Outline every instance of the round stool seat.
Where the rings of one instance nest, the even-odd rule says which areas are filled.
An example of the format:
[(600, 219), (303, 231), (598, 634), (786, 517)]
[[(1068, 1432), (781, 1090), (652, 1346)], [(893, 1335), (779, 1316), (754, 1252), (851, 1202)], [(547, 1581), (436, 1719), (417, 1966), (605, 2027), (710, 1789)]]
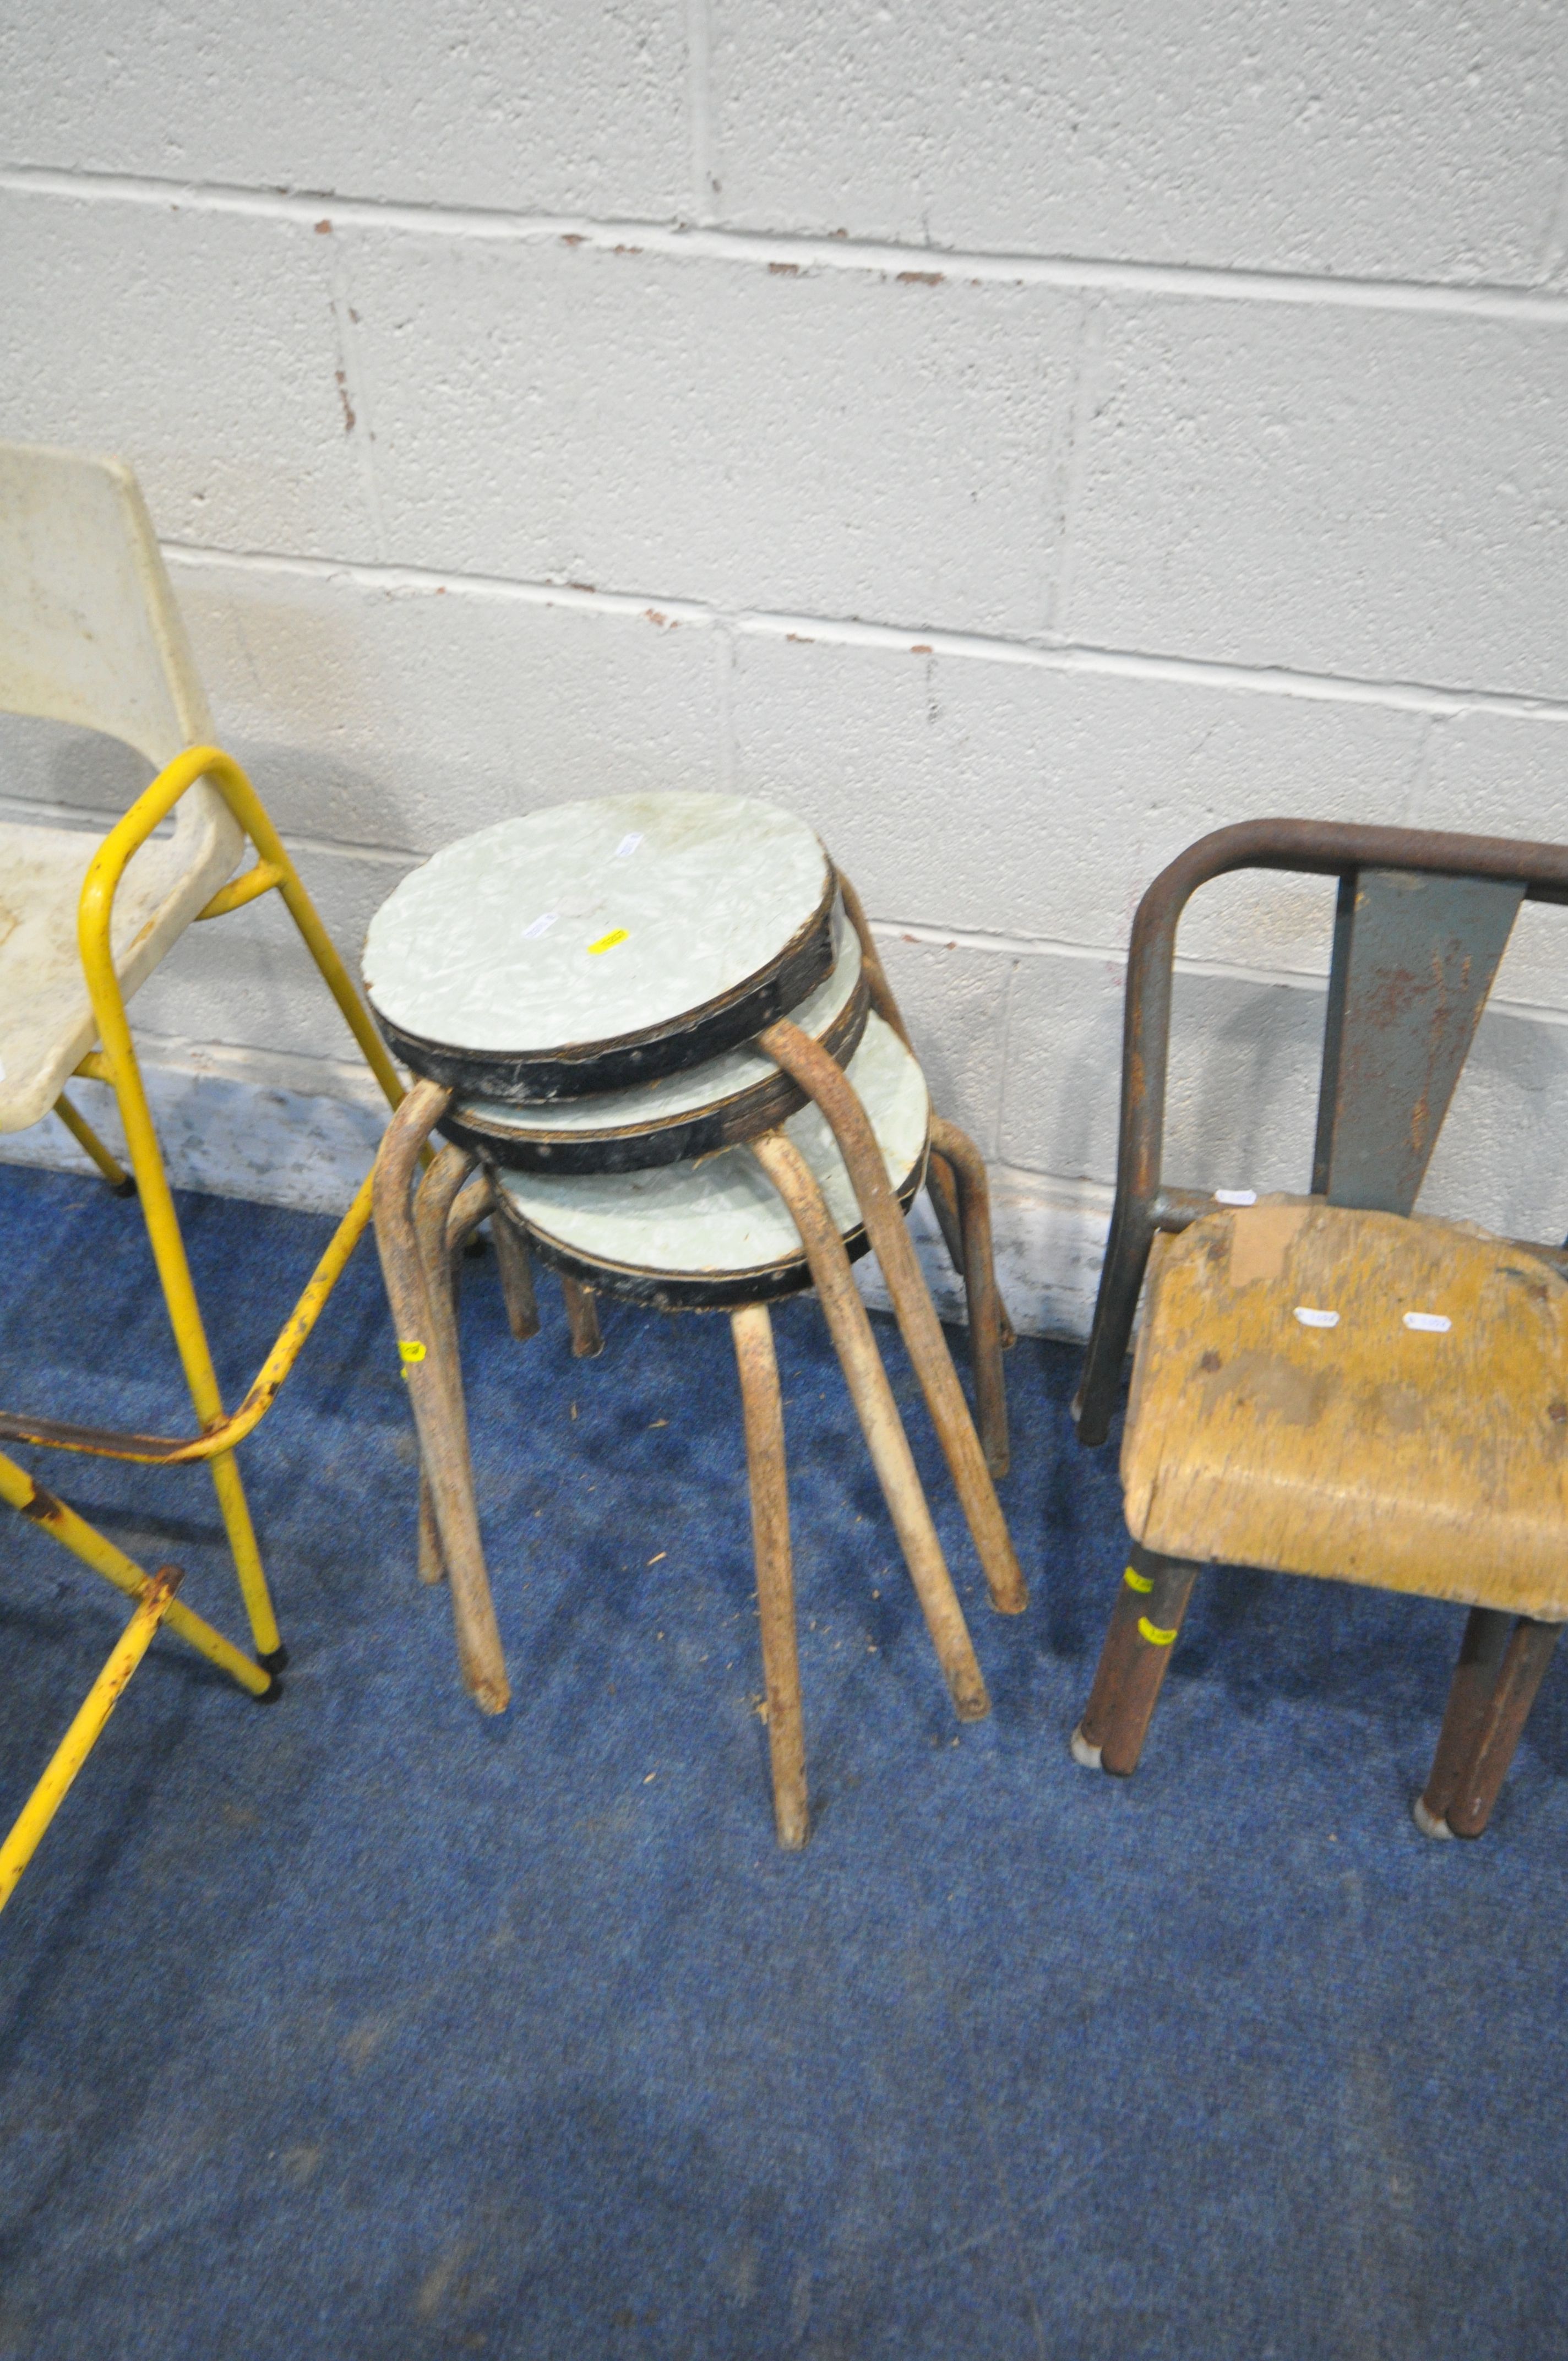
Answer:
[[(521, 1105), (488, 1099), (456, 1103), (438, 1126), (447, 1138), (513, 1170), (578, 1175), (645, 1170), (711, 1153), (783, 1122), (805, 1104), (804, 1093), (751, 1041), (693, 1068), (630, 1088), (565, 1101)], [(848, 1062), (861, 1043), (869, 1006), (860, 941), (853, 928), (840, 923), (837, 958), (829, 977), (787, 1016), (842, 1064)]]
[[(809, 1287), (810, 1276), (799, 1235), (782, 1199), (746, 1147), (737, 1145), (704, 1158), (637, 1172), (574, 1177), (499, 1170), (495, 1177), (501, 1205), (522, 1224), (543, 1261), (609, 1294), (663, 1310), (718, 1309), (773, 1300)], [(924, 1178), (930, 1111), (925, 1077), (908, 1049), (874, 1013), (846, 1071), (877, 1136), (892, 1184), (906, 1205)], [(808, 1103), (781, 1126), (814, 1172), (852, 1258), (867, 1250), (859, 1206), (831, 1132), (817, 1107)]]
[(362, 967), (367, 993), (389, 1047), (416, 1072), (472, 1096), (506, 1102), (550, 1101), (620, 1088), (697, 1065), (748, 1038), (811, 994), (833, 968), (836, 878), (821, 841), (806, 823), (767, 804), (734, 796), (678, 792), (615, 796), (549, 807), (451, 843), (403, 881), (370, 921)]

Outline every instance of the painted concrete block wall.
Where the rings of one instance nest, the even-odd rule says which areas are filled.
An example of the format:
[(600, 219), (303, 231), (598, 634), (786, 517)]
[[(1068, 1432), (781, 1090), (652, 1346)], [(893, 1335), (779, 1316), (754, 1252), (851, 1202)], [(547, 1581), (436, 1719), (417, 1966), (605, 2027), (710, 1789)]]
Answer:
[[(727, 785), (778, 798), (812, 818), (865, 893), (941, 1102), (979, 1137), (995, 1171), (1007, 1286), (1025, 1325), (1083, 1326), (1113, 1176), (1122, 951), (1135, 899), (1160, 865), (1207, 828), (1271, 810), (1562, 838), (1568, 817), (1568, 21), (1557, 0), (1157, 5), (1144, 0), (445, 0), (392, 14), (350, 0), (246, 12), (228, 0), (6, 0), (0, 20), (0, 434), (123, 450), (141, 473), (224, 736), (251, 768), (346, 949), (400, 874), (444, 839), (534, 804), (629, 786)], [(376, 1110), (276, 909), (265, 905), (188, 938), (137, 1003), (177, 1170), (201, 1186), (335, 1203), (374, 1143)], [(1253, 878), (1211, 889), (1184, 925), (1168, 1156), (1176, 1180), (1298, 1186), (1305, 1178), (1330, 909), (1321, 884)], [(1428, 1202), (1516, 1229), (1568, 1230), (1568, 936), (1552, 912), (1522, 918), (1429, 1184)], [(37, 729), (0, 740), (3, 807), (81, 826), (126, 796), (132, 769)], [(72, 1151), (49, 1124), (0, 1151), (64, 1163)]]

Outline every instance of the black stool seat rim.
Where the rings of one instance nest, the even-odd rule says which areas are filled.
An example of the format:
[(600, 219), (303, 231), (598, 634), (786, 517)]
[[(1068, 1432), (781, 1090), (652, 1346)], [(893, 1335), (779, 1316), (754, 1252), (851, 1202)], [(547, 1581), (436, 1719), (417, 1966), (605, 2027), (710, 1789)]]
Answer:
[[(438, 1126), (444, 1137), (503, 1170), (582, 1176), (652, 1169), (702, 1156), (745, 1141), (784, 1123), (806, 1104), (806, 1094), (781, 1071), (706, 1107), (659, 1122), (594, 1132), (571, 1131), (519, 1133), (488, 1123), (472, 1109), (457, 1103)], [(842, 1010), (817, 1038), (840, 1066), (847, 1065), (861, 1044), (870, 1010), (869, 984), (862, 972)]]
[[(497, 1216), (510, 1222), (544, 1266), (610, 1298), (664, 1312), (729, 1312), (748, 1304), (773, 1302), (809, 1290), (814, 1281), (804, 1252), (762, 1265), (727, 1273), (675, 1273), (592, 1257), (564, 1244), (517, 1213), (502, 1191), (497, 1191)], [(913, 1168), (894, 1191), (905, 1213), (924, 1182), (928, 1152), (928, 1137)], [(841, 1233), (850, 1261), (860, 1260), (871, 1248), (863, 1224)]]
[(800, 1005), (831, 972), (836, 953), (835, 911), (839, 889), (838, 874), (829, 862), (820, 905), (772, 961), (742, 983), (673, 1019), (615, 1038), (549, 1049), (478, 1050), (425, 1039), (395, 1024), (370, 1002), (373, 1016), (392, 1054), (417, 1074), (468, 1096), (521, 1104), (548, 1103), (609, 1091), (685, 1071), (741, 1044)]

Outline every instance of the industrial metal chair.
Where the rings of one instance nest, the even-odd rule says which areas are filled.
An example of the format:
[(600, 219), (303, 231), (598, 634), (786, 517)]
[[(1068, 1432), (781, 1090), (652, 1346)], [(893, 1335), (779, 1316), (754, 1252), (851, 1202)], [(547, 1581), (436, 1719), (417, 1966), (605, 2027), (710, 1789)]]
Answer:
[[(1129, 944), (1117, 1189), (1113, 1225), (1075, 1416), (1084, 1444), (1104, 1442), (1146, 1268), (1147, 1286), (1121, 1455), (1131, 1553), (1073, 1753), (1080, 1763), (1126, 1775), (1137, 1761), (1198, 1571), (1210, 1560), (1343, 1579), (1466, 1603), (1471, 1609), (1432, 1771), (1413, 1814), (1425, 1834), (1478, 1836), (1486, 1825), (1568, 1607), (1568, 1252), (1415, 1214), (1418, 1193), (1521, 900), (1568, 903), (1568, 848), (1485, 838), (1277, 819), (1224, 829), (1200, 840), (1160, 874), (1140, 903)], [(1169, 1190), (1160, 1171), (1177, 924), (1192, 892), (1218, 875), (1254, 867), (1339, 876), (1311, 1191), (1298, 1197)]]
[[(0, 1412), (0, 1438), (153, 1464), (209, 1462), (254, 1640), (254, 1663), (174, 1598), (175, 1570), (150, 1576), (1, 1454), (0, 1495), (138, 1603), (133, 1620), (72, 1731), (0, 1852), (0, 1907), (158, 1623), (163, 1620), (255, 1696), (271, 1694), (284, 1654), (233, 1449), (273, 1400), (370, 1213), (370, 1182), (362, 1188), (239, 1411), (225, 1417), (126, 1013), (126, 1004), (190, 923), (215, 918), (277, 889), (392, 1106), (401, 1098), (400, 1080), (273, 827), (238, 764), (211, 743), (212, 723), (150, 522), (130, 469), (117, 459), (0, 444), (0, 711), (92, 729), (135, 749), (159, 774), (109, 833), (0, 823), (0, 1133), (20, 1130), (57, 1112), (115, 1191), (138, 1197), (200, 1432), (188, 1439), (138, 1434)], [(106, 1082), (115, 1093), (128, 1153), (128, 1175), (64, 1093), (73, 1074)], [(248, 838), (258, 858), (239, 878), (228, 880)]]

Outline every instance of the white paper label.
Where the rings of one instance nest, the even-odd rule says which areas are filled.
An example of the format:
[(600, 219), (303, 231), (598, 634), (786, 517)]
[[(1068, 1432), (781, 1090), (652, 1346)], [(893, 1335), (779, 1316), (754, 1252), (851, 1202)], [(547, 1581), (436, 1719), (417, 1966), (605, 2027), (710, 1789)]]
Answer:
[(1222, 1204), (1233, 1206), (1249, 1206), (1256, 1203), (1256, 1191), (1249, 1190), (1235, 1191), (1218, 1189), (1213, 1191), (1216, 1202)]
[(1315, 1329), (1332, 1329), (1339, 1323), (1340, 1315), (1335, 1311), (1299, 1306), (1294, 1310), (1294, 1317), (1301, 1325)]
[(610, 858), (616, 861), (625, 860), (634, 854), (643, 840), (642, 832), (630, 832), (623, 836)]
[(1403, 1324), (1409, 1330), (1424, 1333), (1443, 1334), (1451, 1331), (1452, 1322), (1448, 1316), (1422, 1312), (1407, 1312), (1403, 1316)]
[(522, 939), (533, 939), (543, 936), (556, 922), (558, 914), (553, 912), (542, 915), (522, 930)]

